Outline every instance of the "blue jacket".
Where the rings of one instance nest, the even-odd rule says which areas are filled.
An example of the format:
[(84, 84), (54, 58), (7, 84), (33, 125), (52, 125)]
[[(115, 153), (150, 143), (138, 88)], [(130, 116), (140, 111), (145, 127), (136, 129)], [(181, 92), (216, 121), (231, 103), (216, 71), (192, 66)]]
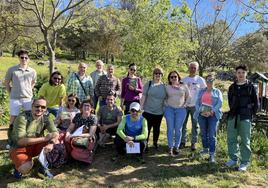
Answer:
[[(222, 94), (220, 90), (216, 88), (213, 88), (211, 93), (212, 101), (212, 110), (215, 114), (215, 115), (218, 120), (221, 119), (222, 115), (222, 111), (221, 110), (223, 99)], [(197, 96), (197, 99), (195, 105), (196, 110), (194, 114), (194, 119), (198, 120), (198, 116), (199, 118), (201, 107), (200, 109), (202, 102), (201, 104), (201, 99), (203, 95), (207, 88), (204, 88), (200, 90)]]

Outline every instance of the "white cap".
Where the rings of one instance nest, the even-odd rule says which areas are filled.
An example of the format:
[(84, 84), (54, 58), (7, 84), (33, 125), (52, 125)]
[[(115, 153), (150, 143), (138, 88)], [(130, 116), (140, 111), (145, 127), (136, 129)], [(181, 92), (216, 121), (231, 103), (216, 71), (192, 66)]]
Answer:
[(133, 110), (140, 111), (141, 107), (140, 109), (140, 104), (136, 102), (132, 102), (130, 105), (130, 110), (135, 109)]

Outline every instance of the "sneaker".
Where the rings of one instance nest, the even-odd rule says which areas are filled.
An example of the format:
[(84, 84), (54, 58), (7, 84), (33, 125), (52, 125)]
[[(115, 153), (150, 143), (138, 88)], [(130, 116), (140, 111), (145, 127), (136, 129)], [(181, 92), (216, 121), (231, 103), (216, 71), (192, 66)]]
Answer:
[(174, 156), (173, 149), (172, 147), (169, 151), (169, 155), (172, 156)]
[(22, 177), (22, 173), (21, 173), (16, 169), (15, 168), (13, 174), (14, 178), (19, 179), (23, 178)]
[(173, 153), (174, 155), (178, 155), (179, 153), (179, 148), (173, 148)]
[(159, 147), (160, 146), (156, 143), (152, 144), (154, 145), (154, 149), (158, 151)]
[(150, 146), (146, 145), (144, 150), (147, 154), (149, 151), (149, 147)]
[(8, 150), (10, 150), (10, 148), (11, 148), (9, 144), (6, 144), (5, 148)]
[(236, 166), (237, 165), (237, 161), (235, 161), (231, 159), (231, 160), (228, 161), (224, 164), (228, 167)]
[(192, 143), (194, 144), (191, 144), (191, 151), (195, 151), (196, 149), (196, 144)]
[(138, 156), (137, 159), (141, 164), (145, 164), (147, 162), (145, 161), (143, 156)]
[(238, 171), (247, 171), (247, 169), (248, 165), (242, 164), (241, 163), (238, 169)]
[(216, 163), (215, 156), (213, 153), (211, 156), (210, 154), (209, 161), (211, 163)]
[(179, 149), (181, 149), (185, 148), (186, 144), (182, 142), (179, 147)]
[(39, 167), (38, 174), (37, 175), (41, 178), (43, 179), (48, 178), (52, 179), (54, 176), (48, 169), (41, 167), (40, 169)]

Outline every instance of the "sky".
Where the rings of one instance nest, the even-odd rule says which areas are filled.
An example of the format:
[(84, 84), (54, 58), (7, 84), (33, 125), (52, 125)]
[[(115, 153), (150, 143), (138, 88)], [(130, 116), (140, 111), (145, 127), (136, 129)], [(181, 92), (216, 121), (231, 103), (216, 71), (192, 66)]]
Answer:
[[(225, 19), (227, 15), (229, 20), (234, 17), (237, 13), (241, 14), (243, 12), (247, 11), (246, 6), (245, 8), (242, 4), (235, 0), (225, 0), (225, 2), (221, 2), (218, 0), (200, 0), (200, 4), (197, 6), (198, 14), (200, 18), (200, 24), (202, 24), (211, 23), (213, 18), (214, 18), (215, 12), (215, 7), (222, 7), (221, 15), (220, 13), (221, 18)], [(242, 21), (238, 26), (235, 36), (238, 37), (245, 35), (248, 33), (253, 32), (259, 29), (259, 25), (256, 23), (250, 23), (246, 21)], [(186, 0), (191, 9), (193, 10), (194, 6), (194, 2), (197, 0)], [(181, 0), (171, 0), (172, 4), (175, 6), (177, 6), (181, 4)], [(232, 23), (232, 28), (236, 28), (238, 20), (237, 18), (236, 21)], [(248, 0), (242, 0), (245, 2)]]

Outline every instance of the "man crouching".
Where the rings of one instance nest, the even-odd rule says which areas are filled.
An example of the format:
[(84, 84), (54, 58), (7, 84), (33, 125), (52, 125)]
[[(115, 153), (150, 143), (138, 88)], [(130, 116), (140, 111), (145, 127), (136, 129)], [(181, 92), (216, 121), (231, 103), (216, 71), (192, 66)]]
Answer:
[[(45, 115), (46, 107), (47, 103), (44, 98), (38, 98), (33, 101), (31, 111), (21, 113), (15, 120), (12, 129), (9, 134), (9, 139), (11, 142), (10, 156), (12, 161), (15, 166), (14, 176), (19, 179), (23, 174), (27, 174), (33, 167), (33, 163), (32, 158), (39, 155), (44, 147), (45, 154), (53, 150), (54, 144), (58, 144), (58, 137), (59, 135), (52, 119)], [(42, 174), (47, 177), (52, 178), (53, 176), (47, 169), (43, 168), (39, 170)], [(44, 131), (47, 130), (49, 133), (44, 137)]]

